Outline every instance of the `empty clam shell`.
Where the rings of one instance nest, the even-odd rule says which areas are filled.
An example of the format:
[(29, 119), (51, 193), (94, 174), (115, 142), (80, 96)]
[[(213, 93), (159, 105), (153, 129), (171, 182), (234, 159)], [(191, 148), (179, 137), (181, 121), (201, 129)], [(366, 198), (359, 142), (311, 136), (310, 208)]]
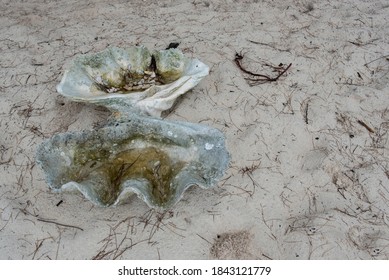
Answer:
[(224, 136), (220, 131), (203, 125), (171, 121), (139, 116), (134, 116), (130, 120), (124, 123), (115, 123), (97, 130), (80, 132), (70, 132), (56, 135), (42, 143), (37, 150), (37, 161), (46, 174), (46, 179), (51, 189), (56, 191), (73, 190), (80, 191), (84, 196), (97, 205), (106, 206), (115, 205), (127, 202), (132, 194), (136, 194), (152, 208), (166, 209), (172, 207), (182, 196), (185, 190), (191, 186), (196, 185), (206, 189), (212, 187), (223, 174), (228, 165), (229, 157), (225, 147)]
[(209, 67), (197, 59), (188, 59), (179, 49), (173, 49), (151, 52), (145, 46), (135, 46), (124, 49), (112, 47), (98, 53), (78, 56), (66, 71), (56, 90), (62, 95), (75, 101), (90, 102), (105, 106), (114, 111), (120, 111), (123, 115), (127, 112), (139, 114), (144, 114), (160, 118), (161, 112), (171, 108), (177, 98), (198, 84), (209, 72)]

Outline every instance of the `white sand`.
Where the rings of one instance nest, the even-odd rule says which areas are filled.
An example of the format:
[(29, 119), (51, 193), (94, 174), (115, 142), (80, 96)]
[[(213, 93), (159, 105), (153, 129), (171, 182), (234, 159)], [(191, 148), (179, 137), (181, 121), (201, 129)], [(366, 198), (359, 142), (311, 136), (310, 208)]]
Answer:
[[(93, 258), (154, 259), (201, 259), (218, 258), (253, 259), (388, 259), (389, 253), (389, 110), (389, 29), (387, 1), (316, 1), (231, 1), (163, 1), (167, 4), (156, 4), (152, 1), (74, 1), (3, 1), (0, 5), (0, 132), (0, 259), (89, 259)], [(171, 42), (180, 42), (180, 48), (189, 56), (197, 57), (211, 66), (211, 73), (192, 91), (187, 93), (168, 118), (206, 124), (224, 131), (231, 156), (230, 167), (222, 181), (214, 189), (208, 190), (192, 187), (172, 210), (165, 213), (154, 213), (136, 196), (128, 204), (115, 208), (97, 208), (80, 195), (52, 193), (45, 182), (43, 174), (34, 161), (36, 147), (45, 139), (59, 132), (82, 130), (103, 123), (109, 114), (105, 109), (68, 101), (57, 94), (55, 88), (63, 73), (64, 67), (76, 54), (98, 52), (110, 45), (122, 47), (141, 43), (151, 49), (163, 49)], [(266, 64), (292, 66), (278, 81), (250, 87), (233, 60), (236, 51), (244, 54), (243, 65), (252, 71), (269, 75), (276, 75)]]

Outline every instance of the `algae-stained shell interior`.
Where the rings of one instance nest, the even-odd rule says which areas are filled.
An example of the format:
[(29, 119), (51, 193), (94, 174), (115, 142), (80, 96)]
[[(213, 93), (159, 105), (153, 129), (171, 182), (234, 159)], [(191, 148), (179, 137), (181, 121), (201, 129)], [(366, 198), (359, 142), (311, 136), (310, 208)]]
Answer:
[(229, 157), (225, 147), (223, 134), (219, 131), (202, 125), (133, 116), (131, 120), (125, 123), (117, 123), (94, 131), (72, 132), (56, 135), (39, 146), (37, 153), (37, 161), (45, 172), (47, 181), (51, 188), (56, 191), (71, 190), (80, 191), (87, 198), (97, 205), (106, 206), (115, 205), (127, 202), (132, 194), (136, 194), (151, 207), (165, 209), (171, 207), (180, 199), (187, 188), (193, 185), (197, 185), (203, 188), (212, 187), (223, 174), (227, 166)]
[(162, 83), (167, 84), (165, 83), (170, 83), (176, 80), (182, 76), (185, 70), (188, 60), (183, 53), (174, 48), (172, 49), (162, 50), (154, 52), (154, 57), (156, 65), (156, 72), (158, 76)]
[(138, 113), (159, 117), (162, 111), (169, 109), (174, 103), (175, 99), (197, 85), (209, 72), (209, 67), (197, 59), (189, 59), (178, 49), (173, 49), (150, 52), (145, 46), (133, 46), (124, 49), (115, 47), (111, 47), (98, 53), (77, 56), (66, 71), (57, 87), (58, 93), (75, 101), (90, 102), (105, 106), (114, 111)]

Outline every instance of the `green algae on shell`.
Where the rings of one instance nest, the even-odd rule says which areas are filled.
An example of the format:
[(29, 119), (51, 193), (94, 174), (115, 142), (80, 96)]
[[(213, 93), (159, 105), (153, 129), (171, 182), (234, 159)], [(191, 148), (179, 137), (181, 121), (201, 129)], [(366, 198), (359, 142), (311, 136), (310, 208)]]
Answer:
[(182, 52), (177, 49), (172, 49), (162, 50), (154, 52), (153, 56), (155, 60), (155, 64), (156, 72), (161, 82), (165, 84), (170, 83), (180, 78), (183, 74), (185, 70), (185, 67), (188, 62), (188, 58), (186, 58)]
[(209, 67), (197, 59), (188, 59), (179, 49), (173, 49), (150, 52), (145, 46), (133, 46), (124, 49), (111, 47), (98, 53), (81, 55), (75, 58), (57, 86), (57, 91), (62, 95), (75, 101), (96, 103), (107, 107), (113, 111), (139, 113), (159, 117), (163, 111), (170, 109), (177, 97), (183, 94), (198, 84), (209, 72)]
[(45, 173), (50, 188), (56, 191), (73, 190), (79, 191), (87, 198), (97, 205), (105, 206), (116, 205), (127, 202), (132, 194), (136, 194), (152, 208), (166, 209), (172, 207), (182, 196), (185, 190), (191, 186), (196, 185), (205, 188), (210, 188), (220, 179), (228, 165), (229, 155), (225, 148), (224, 137), (221, 132), (215, 129), (202, 125), (156, 119), (134, 115), (131, 120), (121, 123), (115, 123), (97, 130), (80, 132), (70, 132), (56, 135), (39, 146), (37, 153), (37, 161)]

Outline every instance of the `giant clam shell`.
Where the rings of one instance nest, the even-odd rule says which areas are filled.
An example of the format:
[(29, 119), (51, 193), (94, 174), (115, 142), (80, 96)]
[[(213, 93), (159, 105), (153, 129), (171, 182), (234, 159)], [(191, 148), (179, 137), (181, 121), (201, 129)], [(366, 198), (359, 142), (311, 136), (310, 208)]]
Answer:
[(197, 59), (188, 59), (179, 49), (172, 49), (150, 52), (145, 46), (134, 46), (124, 49), (111, 47), (99, 53), (82, 55), (76, 57), (69, 69), (65, 71), (63, 78), (57, 87), (57, 91), (62, 95), (76, 101), (90, 102), (105, 106), (114, 111), (118, 111), (122, 114), (130, 113), (145, 114), (156, 117), (161, 117), (161, 112), (171, 108), (177, 98), (198, 84), (209, 72), (209, 67)]
[(211, 188), (223, 174), (228, 164), (229, 156), (225, 146), (223, 134), (218, 130), (202, 125), (137, 116), (133, 116), (129, 121), (122, 123), (115, 123), (97, 130), (80, 132), (70, 132), (56, 135), (42, 143), (37, 150), (37, 161), (46, 174), (46, 180), (51, 188), (56, 191), (77, 190), (94, 203), (103, 206), (117, 205), (128, 201), (131, 194), (136, 194), (151, 207), (165, 209), (172, 207), (182, 196), (185, 190), (191, 186), (196, 185), (205, 188)]

